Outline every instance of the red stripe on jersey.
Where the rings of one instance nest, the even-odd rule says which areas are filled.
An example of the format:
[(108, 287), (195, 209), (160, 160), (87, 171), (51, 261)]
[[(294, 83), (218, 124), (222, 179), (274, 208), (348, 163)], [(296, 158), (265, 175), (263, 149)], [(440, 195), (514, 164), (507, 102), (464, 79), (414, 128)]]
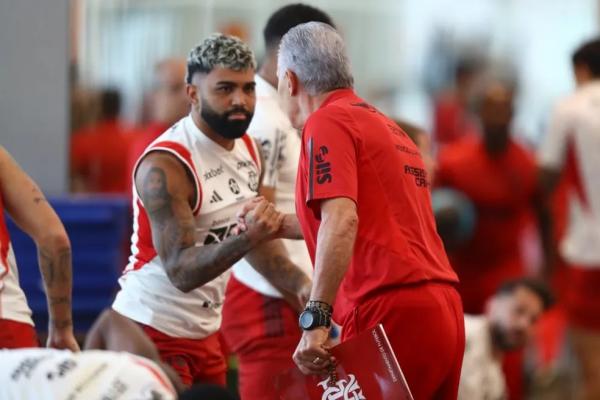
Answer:
[(153, 245), (150, 223), (146, 212), (141, 201), (137, 199), (138, 216), (137, 221), (137, 228), (138, 240), (135, 246), (138, 248), (138, 252), (135, 256), (136, 260), (133, 266), (133, 270), (137, 270), (149, 262), (156, 257), (157, 253)]
[(192, 210), (194, 215), (198, 214), (202, 201), (202, 190), (200, 181), (196, 170), (192, 161), (191, 153), (186, 147), (179, 143), (171, 141), (163, 141), (152, 144), (146, 151), (144, 155), (145, 155), (152, 151), (165, 150), (179, 156), (184, 163), (191, 171), (196, 183), (197, 196), (196, 197), (196, 202)]
[(252, 138), (249, 135), (245, 134), (241, 137), (246, 146), (248, 150), (250, 155), (255, 163), (260, 174), (261, 169), (261, 165), (254, 146), (256, 144)]
[(173, 385), (169, 384), (163, 377), (155, 368), (154, 365), (149, 364), (144, 361), (137, 359), (133, 359), (134, 363), (148, 370), (158, 381), (162, 386), (170, 392), (174, 394)]
[(2, 269), (0, 272), (0, 281), (7, 274), (9, 270), (8, 261), (8, 255), (10, 244), (10, 239), (8, 231), (4, 217), (4, 207), (2, 195), (0, 193), (0, 262)]
[(591, 210), (588, 197), (586, 193), (581, 174), (577, 158), (576, 150), (573, 135), (569, 135), (569, 139), (567, 144), (566, 167), (565, 175), (569, 186), (573, 188), (578, 198), (584, 207), (589, 211)]

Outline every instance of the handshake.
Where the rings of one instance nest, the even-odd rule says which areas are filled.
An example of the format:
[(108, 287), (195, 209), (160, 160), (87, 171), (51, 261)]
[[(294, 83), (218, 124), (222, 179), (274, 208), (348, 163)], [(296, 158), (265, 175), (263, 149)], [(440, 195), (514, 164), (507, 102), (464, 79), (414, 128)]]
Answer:
[(276, 210), (274, 204), (268, 201), (264, 197), (260, 196), (246, 202), (236, 215), (237, 221), (237, 234), (245, 233), (249, 239), (253, 244), (258, 244), (262, 242), (281, 237), (281, 232), (285, 214)]

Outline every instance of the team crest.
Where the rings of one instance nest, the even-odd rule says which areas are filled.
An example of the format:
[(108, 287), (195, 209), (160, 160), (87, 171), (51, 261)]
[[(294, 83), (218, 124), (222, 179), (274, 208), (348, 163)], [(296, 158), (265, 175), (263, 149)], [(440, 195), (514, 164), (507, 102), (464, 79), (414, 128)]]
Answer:
[(248, 172), (248, 186), (250, 190), (254, 192), (258, 192), (259, 181), (257, 173), (251, 170), (249, 171)]
[(338, 379), (335, 384), (330, 386), (330, 377), (318, 383), (318, 384), (323, 390), (321, 400), (366, 400), (366, 398), (363, 394), (358, 382), (353, 374), (348, 374), (348, 379)]

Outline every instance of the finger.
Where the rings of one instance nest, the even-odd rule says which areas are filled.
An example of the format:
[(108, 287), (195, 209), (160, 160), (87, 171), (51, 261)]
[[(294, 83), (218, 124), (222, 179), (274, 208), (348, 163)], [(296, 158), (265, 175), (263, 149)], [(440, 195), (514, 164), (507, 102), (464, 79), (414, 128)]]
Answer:
[(269, 203), (265, 200), (262, 200), (262, 201), (258, 203), (256, 207), (250, 212), (252, 212), (254, 216), (261, 215), (264, 213)]

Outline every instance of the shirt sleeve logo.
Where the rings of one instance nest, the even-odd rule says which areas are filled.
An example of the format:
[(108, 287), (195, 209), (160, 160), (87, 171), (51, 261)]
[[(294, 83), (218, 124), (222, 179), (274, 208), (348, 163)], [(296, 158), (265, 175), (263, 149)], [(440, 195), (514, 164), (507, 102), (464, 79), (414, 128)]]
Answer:
[(325, 146), (320, 146), (319, 151), (314, 157), (314, 160), (316, 164), (316, 180), (318, 184), (331, 183), (332, 179), (331, 170), (331, 163), (326, 160), (326, 156), (330, 150)]

